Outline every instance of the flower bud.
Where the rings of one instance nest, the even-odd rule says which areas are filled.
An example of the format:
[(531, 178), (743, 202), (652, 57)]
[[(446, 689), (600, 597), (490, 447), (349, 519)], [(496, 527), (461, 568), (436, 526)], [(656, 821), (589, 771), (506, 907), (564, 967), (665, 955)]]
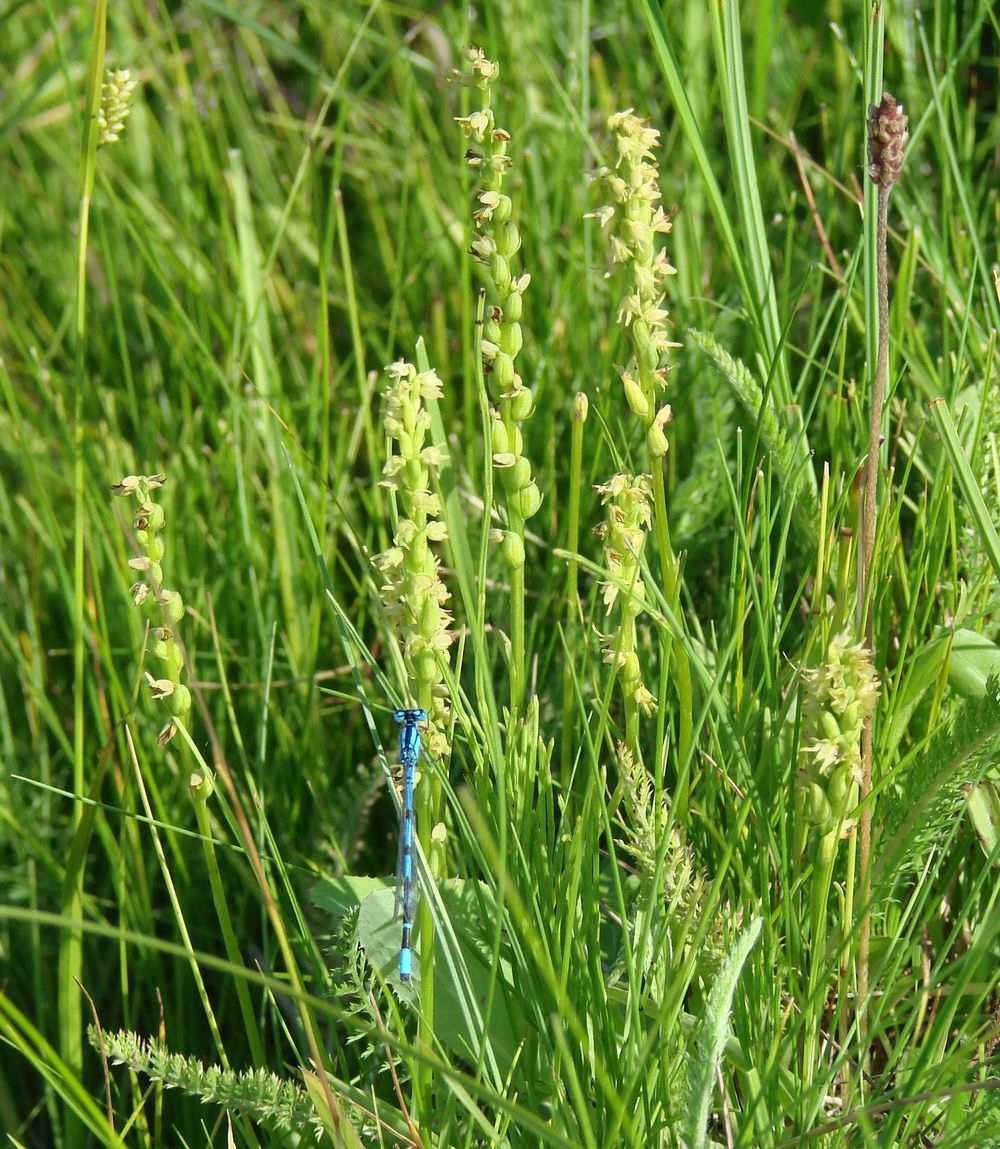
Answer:
[(189, 690), (184, 684), (179, 684), (175, 688), (170, 698), (170, 707), (173, 714), (178, 717), (182, 717), (191, 710), (191, 695)]
[(531, 481), (531, 467), (529, 461), (523, 456), (518, 456), (512, 466), (504, 472), (504, 483), (508, 491), (513, 492), (525, 488)]
[(423, 636), (433, 642), (442, 627), (442, 610), (438, 595), (447, 599), (447, 592), (443, 586), (438, 589), (438, 594), (429, 593), (422, 605), (420, 621), (420, 631)]
[[(517, 226), (508, 219), (497, 231), (495, 240), (498, 255), (509, 261), (517, 252), (522, 244)], [(510, 286), (509, 278), (506, 286)], [(508, 198), (507, 203), (511, 203)]]
[(651, 413), (650, 405), (638, 381), (629, 372), (622, 372), (622, 381), (627, 401), (631, 410), (642, 420), (647, 420)]
[(493, 377), (500, 392), (507, 392), (513, 385), (515, 374), (513, 359), (502, 351), (498, 351), (493, 361)]
[(523, 336), (520, 324), (515, 322), (505, 324), (500, 341), (501, 351), (514, 358), (519, 354), (523, 344)]
[(660, 426), (654, 423), (649, 429), (647, 433), (647, 448), (652, 458), (656, 459), (663, 458), (667, 453), (669, 448), (669, 444), (665, 434)]
[(174, 646), (172, 639), (157, 637), (151, 644), (151, 651), (154, 656), (164, 660), (168, 659)]
[(587, 395), (581, 391), (575, 394), (572, 405), (571, 416), (575, 421), (584, 422), (587, 417), (589, 409), (589, 401)]
[(511, 531), (505, 531), (501, 550), (503, 559), (509, 570), (517, 570), (523, 568), (525, 564), (525, 553), (523, 541), (519, 535)]
[(512, 505), (523, 520), (528, 520), (536, 514), (542, 502), (542, 496), (536, 484), (532, 481), (512, 496)]
[(506, 297), (511, 281), (511, 274), (509, 264), (506, 258), (499, 252), (493, 256), (490, 262), (491, 277), (501, 298)]
[(164, 511), (162, 506), (146, 501), (138, 508), (133, 523), (134, 529), (138, 531), (157, 531), (163, 527), (165, 519)]
[(521, 387), (511, 399), (510, 404), (510, 410), (512, 418), (520, 422), (528, 418), (532, 413), (534, 406), (533, 394), (529, 387)]
[(178, 592), (169, 590), (161, 590), (157, 595), (157, 602), (163, 611), (165, 617), (171, 624), (176, 624), (183, 618), (185, 611), (182, 597)]

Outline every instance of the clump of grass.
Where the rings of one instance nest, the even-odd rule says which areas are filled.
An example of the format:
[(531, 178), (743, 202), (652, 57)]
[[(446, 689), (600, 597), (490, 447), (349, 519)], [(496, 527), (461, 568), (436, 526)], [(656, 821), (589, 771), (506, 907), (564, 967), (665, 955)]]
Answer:
[[(860, 91), (847, 52), (818, 53), (802, 20), (740, 26), (739, 6), (695, 4), (601, 8), (602, 23), (643, 13), (654, 52), (614, 50), (582, 19), (571, 42), (541, 4), (492, 25), (518, 127), (516, 188), (501, 128), (480, 144), (477, 240), (490, 297), (481, 335), (497, 415), (482, 447), (470, 430), (478, 385), (471, 322), (465, 348), (450, 318), (469, 309), (457, 253), (463, 229), (437, 63), (469, 36), (455, 5), (405, 30), (391, 18), (358, 29), (348, 5), (317, 12), (276, 0), (272, 21), (233, 23), (222, 7), (150, 39), (140, 5), (115, 10), (121, 58), (140, 59), (149, 96), (116, 178), (98, 167), (105, 4), (97, 0), (89, 98), (76, 124), (79, 28), (29, 6), (0, 46), (12, 97), (3, 104), (6, 312), (0, 324), (0, 522), (3, 577), (0, 754), (20, 775), (0, 774), (5, 815), (2, 1034), (11, 1069), (4, 1111), (19, 1142), (120, 1145), (110, 1105), (147, 1123), (152, 1141), (204, 1139), (205, 1109), (175, 1093), (129, 1096), (132, 1079), (115, 1074), (108, 1115), (94, 1114), (95, 1062), (78, 1059), (70, 1010), (51, 1018), (53, 938), (67, 939), (57, 989), (74, 1010), (84, 981), (100, 1014), (155, 1032), (160, 985), (170, 1049), (212, 1052), (217, 1070), (140, 1051), (134, 1066), (158, 1083), (183, 1076), (195, 1093), (266, 1121), (288, 1091), (269, 1078), (257, 1110), (235, 1066), (301, 1068), (294, 1099), (304, 1122), (267, 1133), (276, 1147), (323, 1132), (331, 1144), (544, 1145), (782, 1146), (810, 1136), (828, 1145), (986, 1144), (996, 1121), (986, 1076), (994, 1034), (995, 879), (962, 825), (962, 791), (993, 768), (1000, 742), (997, 691), (960, 706), (936, 628), (969, 611), (952, 542), (958, 493), (940, 480), (941, 446), (920, 425), (919, 389), (946, 409), (959, 382), (990, 379), (999, 315), (975, 206), (996, 184), (977, 126), (993, 122), (959, 87), (976, 50), (945, 19), (924, 75), (898, 25), (887, 24), (915, 101), (927, 92), (920, 195), (904, 198), (893, 332), (907, 366), (887, 439), (896, 479), (875, 472), (878, 551), (857, 595), (868, 620), (831, 656), (850, 595), (849, 544), (826, 546), (857, 520), (850, 482), (873, 426), (857, 412), (863, 334), (876, 361), (873, 314), (863, 316), (858, 259), (817, 268), (830, 244), (855, 235)], [(171, 580), (198, 609), (199, 640), (216, 645), (197, 698), (214, 760), (191, 775), (192, 806), (163, 780), (198, 747), (180, 720), (154, 771), (118, 769), (132, 749), (127, 666), (115, 624), (117, 536), (102, 498), (106, 461), (163, 457), (165, 443), (193, 511), (184, 545), (171, 550)], [(436, 916), (435, 1004), (389, 992), (357, 920), (378, 918), (389, 854), (389, 836), (345, 813), (342, 781), (374, 768), (357, 692), (394, 693), (379, 667), (388, 659), (398, 691), (446, 702), (449, 770), (428, 769), (421, 790), (440, 780), (451, 876), (424, 890)], [(370, 475), (381, 468), (371, 363), (385, 363), (430, 323), (436, 361), (468, 368), (430, 407), (436, 444), (456, 436), (464, 463), (416, 485), (441, 495), (451, 533), (434, 576), (462, 594), (455, 644), (429, 652), (446, 603), (436, 584), (402, 636), (407, 558), (385, 569), (392, 607), (384, 609), (369, 560), (411, 515), (402, 495), (373, 497)], [(651, 230), (659, 204), (612, 201), (627, 249), (615, 302), (648, 288), (664, 241), (681, 269), (661, 279), (712, 336), (676, 337), (707, 352), (644, 392), (641, 379), (680, 360), (633, 337), (668, 305), (653, 295), (610, 335), (597, 314), (580, 173), (619, 92), (653, 89), (671, 133), (662, 198), (681, 201), (672, 231)], [(572, 520), (600, 517), (590, 486), (613, 473), (663, 478), (644, 548), (629, 534), (609, 631), (621, 624), (655, 711), (622, 700), (588, 643), (615, 565)], [(859, 642), (880, 670), (875, 786), (862, 808), (873, 813), (874, 897), (859, 900), (874, 937), (876, 993), (865, 993), (850, 839), (833, 836), (857, 816), (856, 721), (819, 682)], [(73, 185), (83, 128), (75, 362), (53, 317), (68, 314), (65, 242), (74, 229), (47, 188)], [(358, 898), (326, 941), (327, 920), (298, 905), (297, 893), (319, 868)], [(708, 517), (679, 505), (685, 472), (732, 544), (678, 554), (676, 540)], [(322, 556), (358, 662), (334, 665), (313, 552)], [(489, 571), (511, 598), (508, 674), (490, 658)], [(802, 185), (761, 122), (793, 123), (801, 96), (825, 112), (792, 148)], [(849, 46), (876, 91), (884, 4)], [(618, 121), (607, 189), (659, 154), (640, 121), (638, 156), (620, 156)], [(716, 421), (699, 373), (711, 360), (742, 406)], [(522, 278), (509, 221), (532, 248), (530, 289), (499, 295)], [(66, 559), (68, 445), (74, 450), (74, 569)], [(501, 532), (495, 570), (475, 546), (495, 517)], [(168, 642), (149, 668), (179, 696)], [(528, 387), (498, 386), (509, 370), (531, 383), (531, 418), (514, 417)], [(499, 77), (484, 53), (472, 67), (500, 105)], [(797, 707), (804, 649), (816, 704)], [(518, 726), (497, 716), (493, 693), (509, 691)], [(530, 341), (545, 387), (528, 376), (520, 343)], [(132, 797), (150, 779), (158, 786), (136, 820)], [(547, 625), (561, 595), (576, 626)], [(564, 438), (568, 389), (586, 389)], [(351, 976), (330, 977), (319, 937)], [(756, 72), (743, 78), (741, 49), (749, 36)], [(628, 361), (609, 395), (615, 346)], [(693, 56), (702, 42), (716, 51), (716, 69)], [(828, 473), (818, 516), (808, 492)], [(68, 67), (50, 71), (52, 36)], [(803, 84), (772, 83), (786, 64)]]

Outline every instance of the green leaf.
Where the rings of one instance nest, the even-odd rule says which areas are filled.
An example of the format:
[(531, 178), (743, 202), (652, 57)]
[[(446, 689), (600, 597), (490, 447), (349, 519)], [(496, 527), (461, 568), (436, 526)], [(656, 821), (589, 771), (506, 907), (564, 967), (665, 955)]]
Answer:
[(725, 958), (714, 981), (695, 1040), (695, 1053), (688, 1056), (688, 1076), (689, 1102), (683, 1140), (689, 1149), (704, 1149), (707, 1142), (707, 1131), (717, 1068), (726, 1042), (733, 998), (741, 971), (762, 929), (763, 919), (757, 916), (749, 923)]
[(911, 720), (926, 692), (938, 682), (945, 669), (949, 654), (951, 634), (940, 627), (934, 638), (916, 652), (898, 686), (893, 701), (891, 718), (883, 748), (884, 761), (893, 761), (900, 743), (905, 735), (911, 731)]
[[(449, 922), (458, 952), (435, 953), (435, 1033), (442, 1043), (463, 1056), (477, 1057), (482, 1044), (487, 1041), (500, 1071), (506, 1075), (529, 1028), (516, 991), (509, 962), (502, 958), (495, 974), (491, 966), (493, 892), (483, 883), (469, 879), (448, 879), (437, 882), (434, 888)], [(404, 1001), (418, 1001), (421, 976), (419, 932), (413, 933), (414, 971), (410, 983), (400, 982), (398, 968), (402, 924), (395, 912), (395, 888), (382, 879), (351, 876), (320, 881), (312, 890), (313, 903), (341, 918), (357, 909), (357, 936), (367, 961)], [(490, 1016), (483, 1018), (468, 1008), (468, 996), (481, 1005), (490, 999), (490, 983), (495, 979)]]
[(750, 369), (740, 360), (729, 354), (711, 334), (689, 328), (689, 339), (712, 361), (730, 387), (735, 397), (758, 429), (761, 440), (772, 457), (786, 497), (793, 500), (798, 524), (809, 537), (815, 537), (819, 516), (815, 493), (815, 476), (812, 470), (808, 446), (801, 428), (791, 428), (777, 406), (772, 393), (765, 394)]
[(980, 698), (985, 695), (988, 679), (1000, 675), (1000, 648), (984, 635), (965, 629), (955, 630), (948, 676), (949, 684), (962, 696), (968, 698)]
[(927, 853), (962, 814), (964, 796), (992, 766), (1000, 749), (1000, 680), (991, 677), (984, 695), (962, 703), (953, 721), (936, 733), (923, 753), (909, 765), (900, 780), (900, 791), (887, 806), (888, 812), (875, 872), (877, 882), (894, 882), (902, 872), (923, 864)]
[[(324, 1089), (322, 1083), (317, 1075), (307, 1071), (303, 1071), (304, 1084), (318, 1117), (329, 1137), (332, 1144), (341, 1149), (363, 1149), (363, 1145), (358, 1134), (339, 1106), (331, 1087), (329, 1091)], [(335, 1113), (330, 1110), (330, 1097), (335, 1107)]]
[(971, 822), (986, 856), (991, 859), (994, 866), (1000, 867), (1000, 854), (997, 847), (1000, 842), (1000, 794), (995, 783), (989, 780), (984, 780), (969, 787), (967, 794), (967, 807)]
[(983, 550), (990, 562), (996, 575), (1000, 579), (1000, 539), (984, 500), (953, 419), (943, 398), (936, 398), (929, 406), (946, 453), (954, 471), (955, 480), (965, 500), (966, 507), (973, 521), (973, 525), (979, 536)]

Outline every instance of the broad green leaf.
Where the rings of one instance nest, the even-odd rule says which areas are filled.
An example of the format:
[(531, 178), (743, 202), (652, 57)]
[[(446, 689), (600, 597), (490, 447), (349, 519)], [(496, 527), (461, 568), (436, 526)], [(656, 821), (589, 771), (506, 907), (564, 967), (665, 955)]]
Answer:
[(985, 636), (962, 628), (954, 633), (948, 677), (949, 684), (963, 697), (976, 698), (985, 696), (988, 679), (1000, 675), (1000, 648)]
[(971, 786), (967, 793), (967, 807), (972, 824), (986, 856), (992, 859), (994, 865), (1000, 867), (1000, 855), (998, 855), (998, 842), (1000, 842), (1000, 795), (996, 783), (990, 780), (984, 780)]
[[(486, 1033), (480, 1033), (458, 990), (458, 979), (462, 978), (481, 1007), (490, 999), (492, 931), (483, 911), (494, 904), (492, 892), (482, 883), (466, 879), (448, 879), (436, 883), (436, 890), (457, 941), (458, 954), (443, 953), (435, 965), (435, 1032), (444, 1044), (464, 1056), (476, 1057), (484, 1040), (488, 1041), (500, 1070), (506, 1074), (528, 1029), (513, 982), (510, 965), (502, 956), (496, 974), (490, 1016), (485, 1019)], [(314, 903), (341, 918), (357, 909), (357, 936), (366, 959), (403, 1000), (418, 1001), (421, 970), (419, 932), (413, 935), (414, 971), (409, 984), (400, 982), (398, 968), (402, 924), (395, 912), (395, 889), (381, 878), (345, 877), (320, 881), (311, 892)]]

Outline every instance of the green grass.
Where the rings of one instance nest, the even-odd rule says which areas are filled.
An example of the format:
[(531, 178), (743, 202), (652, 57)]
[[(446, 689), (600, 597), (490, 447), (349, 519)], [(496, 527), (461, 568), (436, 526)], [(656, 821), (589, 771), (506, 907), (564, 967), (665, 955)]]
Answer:
[[(1000, 1145), (996, 1060), (1000, 931), (995, 766), (1000, 745), (997, 626), (1000, 407), (996, 399), (996, 71), (1000, 18), (993, 3), (866, 6), (710, 3), (493, 4), (468, 24), (465, 7), (304, 3), (50, 6), (27, 0), (0, 12), (0, 1120), (12, 1146), (217, 1145), (264, 1145), (900, 1147)], [(434, 481), (450, 538), (439, 549), (456, 639), (435, 668), (449, 695), (448, 754), (422, 763), (420, 840), (436, 879), (424, 882), (418, 931), (419, 977), (401, 986), (392, 886), (396, 847), (394, 706), (419, 703), (410, 652), (383, 605), (373, 557), (390, 547), (405, 499), (379, 485), (386, 456), (383, 368), (403, 356), (443, 380), (427, 432), (443, 456)], [(796, 780), (814, 733), (806, 692), (834, 634), (855, 629), (857, 519), (877, 350), (875, 195), (864, 164), (866, 107), (887, 88), (906, 106), (911, 142), (889, 206), (890, 350), (874, 572), (873, 657), (883, 687), (875, 713), (870, 903), (853, 833), (824, 862)], [(667, 304), (672, 338), (663, 520), (609, 615), (598, 483), (650, 468), (645, 429), (625, 404), (618, 372), (634, 348), (615, 320), (622, 284), (609, 279), (593, 169), (614, 160), (607, 117), (629, 106), (660, 130), (661, 198), (673, 208)], [(521, 238), (515, 273), (528, 270), (517, 367), (536, 404), (520, 430), (542, 507), (518, 526), (487, 437), (496, 388), (480, 366), (482, 269), (469, 253), (476, 182), (455, 117), (475, 109), (475, 93), (450, 79), (472, 43), (501, 65), (491, 102), (514, 164), (503, 180)], [(109, 489), (125, 475), (165, 473), (163, 580), (187, 606), (177, 630), (193, 704), (170, 743), (156, 743), (171, 704), (151, 698), (158, 611), (133, 605), (134, 507)], [(141, 83), (121, 141), (98, 151), (90, 124), (105, 66), (130, 68)], [(655, 712), (624, 703), (614, 659), (633, 647)], [(524, 529), (526, 566), (514, 580), (490, 528)], [(626, 634), (619, 611), (642, 586), (645, 605)]]

